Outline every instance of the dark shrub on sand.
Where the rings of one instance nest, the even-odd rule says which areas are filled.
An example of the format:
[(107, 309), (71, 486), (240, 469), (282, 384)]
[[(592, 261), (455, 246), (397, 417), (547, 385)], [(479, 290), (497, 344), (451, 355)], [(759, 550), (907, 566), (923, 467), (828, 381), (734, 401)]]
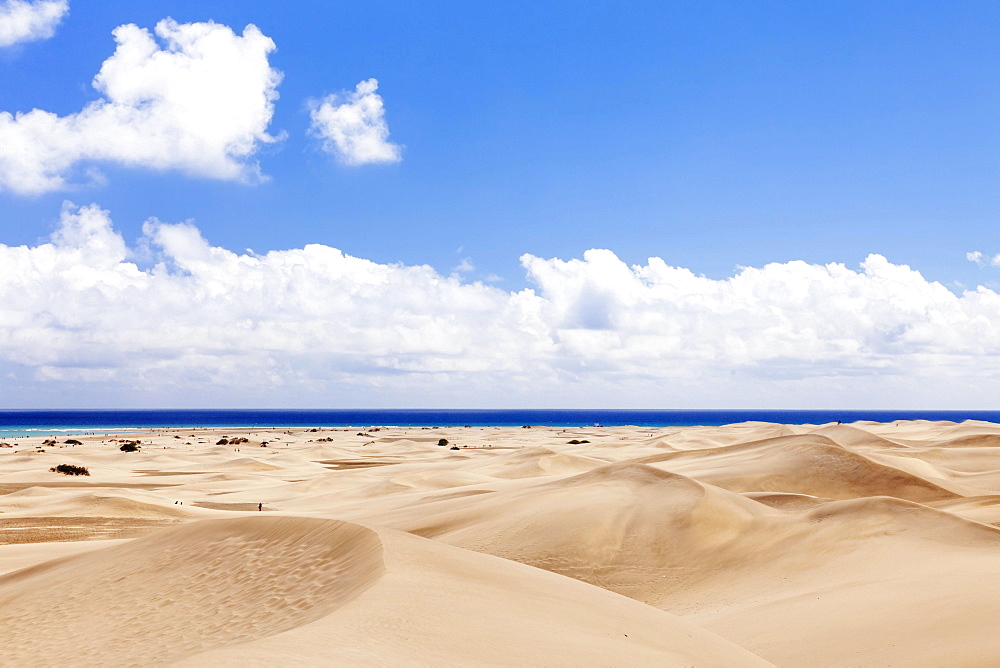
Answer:
[(132, 442), (126, 442), (119, 447), (122, 452), (135, 452), (140, 450), (138, 443)]
[(67, 464), (61, 464), (54, 467), (50, 468), (50, 472), (55, 472), (62, 473), (66, 475), (82, 475), (89, 476), (89, 472), (86, 467)]
[(440, 446), (447, 446), (449, 442), (447, 439), (442, 438), (438, 441), (437, 445)]

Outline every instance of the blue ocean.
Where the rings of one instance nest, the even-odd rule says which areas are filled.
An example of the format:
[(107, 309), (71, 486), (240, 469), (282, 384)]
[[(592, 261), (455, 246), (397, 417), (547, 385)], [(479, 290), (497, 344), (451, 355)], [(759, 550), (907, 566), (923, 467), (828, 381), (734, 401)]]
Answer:
[(461, 410), (437, 409), (233, 410), (217, 409), (174, 410), (0, 410), (0, 437), (82, 434), (148, 428), (183, 427), (233, 427), (436, 426), (591, 426), (597, 424), (608, 426), (632, 425), (650, 427), (679, 426), (715, 426), (746, 421), (820, 424), (837, 421), (850, 422), (861, 420), (888, 422), (896, 420), (946, 420), (958, 422), (970, 419), (1000, 422), (1000, 411), (920, 410), (624, 410), (598, 409), (483, 409)]

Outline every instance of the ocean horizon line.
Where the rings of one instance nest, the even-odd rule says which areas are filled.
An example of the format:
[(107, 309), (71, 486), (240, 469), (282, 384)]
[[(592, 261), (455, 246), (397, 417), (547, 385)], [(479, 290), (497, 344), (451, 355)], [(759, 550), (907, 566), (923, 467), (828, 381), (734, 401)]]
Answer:
[(213, 409), (0, 409), (0, 438), (94, 432), (106, 433), (139, 429), (193, 428), (342, 427), (394, 426), (399, 427), (514, 427), (523, 426), (554, 427), (636, 426), (653, 428), (660, 427), (718, 426), (743, 422), (765, 422), (785, 424), (814, 424), (916, 420), (960, 422), (970, 420), (1000, 423), (1000, 410), (840, 409)]
[(744, 407), (700, 408), (623, 408), (601, 407), (530, 407), (506, 408), (478, 407), (468, 408), (446, 407), (441, 408), (405, 407), (309, 408), (287, 407), (262, 407), (240, 408), (212, 407), (164, 407), (130, 408), (110, 407), (102, 408), (46, 407), (42, 408), (0, 408), (0, 414), (9, 413), (69, 412), (84, 413), (115, 412), (127, 413), (142, 412), (300, 412), (347, 412), (352, 411), (381, 412), (570, 412), (593, 411), (620, 412), (731, 412), (749, 413), (770, 412), (831, 412), (835, 411), (877, 413), (907, 412), (948, 413), (1000, 413), (1000, 409), (964, 408), (909, 408), (905, 407), (883, 408), (826, 407), (822, 408), (766, 408)]

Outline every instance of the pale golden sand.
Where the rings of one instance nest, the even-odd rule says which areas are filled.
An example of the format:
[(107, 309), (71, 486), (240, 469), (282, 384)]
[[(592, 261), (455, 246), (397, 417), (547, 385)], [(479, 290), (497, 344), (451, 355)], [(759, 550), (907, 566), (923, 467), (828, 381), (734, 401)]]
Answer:
[[(16, 439), (0, 451), (0, 651), (3, 665), (321, 665), (325, 664), (418, 665), (991, 665), (1000, 662), (996, 585), (1000, 577), (1000, 426), (981, 422), (793, 426), (753, 423), (710, 428), (506, 428), (262, 430), (169, 430), (121, 435), (143, 441), (140, 453), (122, 453), (111, 436), (76, 437), (84, 444), (37, 447), (42, 439)], [(89, 477), (69, 477), (48, 470), (59, 463), (87, 466)], [(238, 445), (216, 445), (221, 436), (248, 438)]]

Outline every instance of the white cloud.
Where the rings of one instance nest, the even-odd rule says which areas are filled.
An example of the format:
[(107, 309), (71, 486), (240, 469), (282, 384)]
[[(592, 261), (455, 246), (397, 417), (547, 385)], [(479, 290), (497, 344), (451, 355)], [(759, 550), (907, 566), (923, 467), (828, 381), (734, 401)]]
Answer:
[(356, 165), (397, 162), (401, 160), (401, 147), (388, 141), (389, 131), (384, 115), (383, 99), (377, 94), (378, 81), (372, 78), (358, 83), (354, 92), (344, 95), (331, 94), (312, 107), (310, 114), (312, 121), (310, 131), (313, 135), (323, 140), (323, 149), (348, 165)]
[(61, 117), (38, 108), (26, 113), (0, 112), (0, 186), (25, 195), (66, 188), (68, 175), (77, 163), (99, 161), (163, 170), (176, 169), (192, 175), (221, 179), (251, 181), (260, 178), (259, 166), (252, 159), (261, 144), (276, 141), (266, 130), (272, 118), (281, 73), (269, 66), (268, 57), (275, 44), (251, 24), (239, 36), (228, 27), (214, 22), (181, 24), (167, 18), (156, 25), (155, 34), (163, 43), (162, 47), (150, 32), (129, 23), (112, 31), (117, 42), (116, 52), (104, 62), (92, 85), (104, 96), (77, 113)]
[(7, 0), (0, 3), (0, 47), (7, 47), (26, 42), (48, 39), (54, 35), (56, 27), (69, 10), (69, 0), (38, 0), (31, 2), (20, 0)]
[(989, 257), (985, 256), (981, 251), (966, 252), (966, 259), (980, 266), (984, 266), (988, 262), (991, 266), (1000, 267), (1000, 254)]
[(469, 273), (475, 271), (475, 266), (471, 259), (467, 257), (462, 259), (460, 263), (453, 268), (453, 271), (457, 273)]
[(32, 247), (0, 247), (0, 376), (12, 373), (17, 380), (0, 384), (1, 402), (103, 401), (107, 404), (186, 405), (485, 405), (691, 407), (988, 407), (1000, 386), (1000, 295), (984, 286), (958, 295), (910, 268), (871, 254), (856, 271), (841, 264), (814, 265), (796, 261), (742, 269), (728, 279), (712, 280), (652, 257), (645, 265), (628, 266), (608, 250), (590, 250), (577, 260), (521, 258), (533, 288), (513, 292), (440, 274), (430, 267), (374, 263), (322, 245), (259, 254), (241, 254), (210, 245), (194, 225), (147, 221), (140, 245), (149, 245), (153, 266), (140, 268), (106, 213), (96, 206), (66, 207), (51, 242)]

